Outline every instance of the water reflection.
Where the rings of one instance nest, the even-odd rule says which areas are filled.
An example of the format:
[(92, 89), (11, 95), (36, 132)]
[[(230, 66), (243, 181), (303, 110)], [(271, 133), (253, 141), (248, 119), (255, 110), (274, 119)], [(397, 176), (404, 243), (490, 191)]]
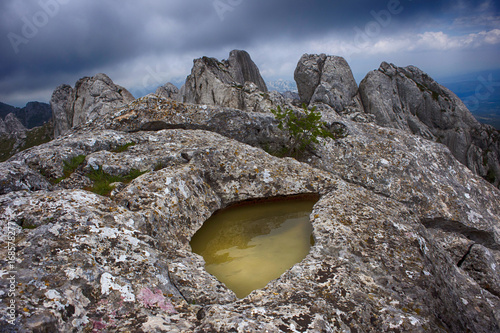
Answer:
[(193, 251), (203, 256), (206, 262), (206, 270), (215, 276), (241, 298), (246, 296), (253, 290), (264, 287), (268, 282), (278, 277), (295, 264), (299, 262), (308, 254), (311, 244), (312, 226), (308, 219), (316, 200), (286, 200), (284, 201), (263, 202), (245, 206), (232, 207), (216, 214), (206, 221), (203, 226), (192, 238), (191, 245)]

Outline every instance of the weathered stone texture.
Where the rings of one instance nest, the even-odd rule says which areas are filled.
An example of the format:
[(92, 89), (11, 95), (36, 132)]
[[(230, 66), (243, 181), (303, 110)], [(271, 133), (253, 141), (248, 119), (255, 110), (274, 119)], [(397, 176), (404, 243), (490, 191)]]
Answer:
[(500, 184), (500, 139), (499, 132), (490, 126), (479, 123), (456, 95), (446, 88), (440, 85), (421, 70), (413, 66), (402, 68), (383, 62), (378, 70), (368, 73), (360, 84), (360, 92), (365, 111), (375, 115), (376, 123), (382, 126), (401, 129), (444, 144), (448, 147), (456, 158), (474, 172), (484, 177), (497, 186)]
[[(187, 104), (152, 94), (125, 105), (119, 106), (46, 144), (23, 151), (0, 165), (0, 270), (9, 271), (7, 233), (16, 230), (16, 329), (20, 332), (42, 331), (231, 332), (498, 332), (500, 328), (500, 191), (457, 161), (447, 147), (400, 129), (380, 127), (366, 118), (362, 123), (322, 102), (315, 103), (329, 126), (342, 126), (347, 135), (337, 140), (325, 139), (300, 160), (270, 156), (261, 148), (285, 143), (286, 135), (278, 130), (273, 114), (216, 106)], [(315, 243), (306, 258), (269, 284), (241, 299), (204, 269), (204, 259), (190, 251), (189, 240), (213, 212), (239, 201), (298, 194), (316, 194), (320, 196), (310, 216)], [(99, 170), (114, 175), (127, 175), (134, 169), (147, 172), (128, 183), (119, 183), (107, 198), (90, 192), (90, 170)], [(65, 161), (82, 154), (86, 157), (67, 179), (56, 182), (65, 173)], [(6, 307), (9, 301), (8, 293), (1, 293), (1, 325), (9, 327)], [(1, 290), (8, 290), (8, 281), (0, 280)], [(133, 142), (127, 149), (117, 149)]]
[(87, 122), (98, 118), (110, 112), (113, 108), (127, 104), (133, 101), (134, 97), (124, 88), (116, 84), (107, 76), (101, 73), (91, 77), (86, 77), (77, 81), (74, 88), (67, 85), (63, 85), (57, 88), (54, 92), (51, 99), (51, 104), (55, 126), (54, 136), (57, 137), (75, 126), (81, 125)]

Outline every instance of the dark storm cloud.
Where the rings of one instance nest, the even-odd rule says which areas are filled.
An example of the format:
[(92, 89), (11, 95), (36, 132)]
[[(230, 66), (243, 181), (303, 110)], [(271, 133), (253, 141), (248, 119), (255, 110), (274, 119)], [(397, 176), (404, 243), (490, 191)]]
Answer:
[[(170, 1), (150, 0), (138, 2), (134, 0), (112, 1), (42, 0), (3, 0), (0, 4), (0, 100), (4, 102), (14, 101), (22, 93), (25, 98), (41, 96), (48, 100), (47, 92), (62, 83), (73, 84), (79, 76), (95, 74), (98, 70), (117, 75), (124, 82), (141, 88), (161, 82), (147, 81), (152, 71), (163, 72), (163, 77), (187, 75), (193, 57), (208, 56), (225, 57), (232, 48), (243, 48), (255, 51), (256, 57), (271, 68), (277, 67), (273, 62), (296, 62), (301, 52), (307, 52), (312, 42), (317, 41), (318, 49), (325, 43), (325, 52), (339, 51), (336, 42), (324, 37), (332, 35), (351, 46), (350, 52), (356, 51), (356, 44), (368, 40), (363, 34), (373, 36), (369, 42), (373, 44), (380, 38), (404, 33), (423, 33), (425, 29), (441, 29), (444, 23), (455, 26), (455, 31), (480, 32), (487, 13), (494, 28), (498, 14), (495, 2), (486, 0), (459, 1), (363, 0), (354, 1), (338, 0), (293, 0), (256, 1), (252, 0), (208, 0)], [(425, 38), (445, 38), (440, 35), (430, 35)], [(273, 55), (281, 57), (273, 61)]]

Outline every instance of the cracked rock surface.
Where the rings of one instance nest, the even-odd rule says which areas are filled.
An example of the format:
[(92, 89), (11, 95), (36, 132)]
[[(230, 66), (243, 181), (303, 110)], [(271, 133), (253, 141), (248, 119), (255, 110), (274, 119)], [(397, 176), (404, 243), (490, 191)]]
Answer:
[[(151, 95), (45, 144), (20, 153), (1, 165), (2, 193), (0, 204), (3, 244), (7, 244), (8, 230), (15, 230), (16, 307), (15, 326), (21, 333), (39, 330), (58, 331), (227, 332), (312, 332), (361, 331), (442, 332), (453, 331), (496, 332), (499, 328), (499, 191), (456, 161), (445, 147), (401, 131), (346, 120), (327, 107), (322, 108), (325, 121), (342, 122), (349, 134), (343, 139), (325, 141), (305, 164), (290, 158), (277, 158), (266, 153), (258, 146), (281, 139), (269, 114), (178, 103)], [(241, 299), (204, 270), (204, 259), (190, 251), (189, 239), (216, 210), (242, 200), (314, 193), (321, 195), (310, 216), (315, 244), (306, 258), (266, 286)], [(115, 189), (106, 197), (90, 192), (88, 172), (97, 168), (112, 175), (124, 175), (135, 169), (147, 172)], [(65, 162), (78, 155), (86, 157), (67, 179), (54, 182), (64, 176)], [(7, 245), (2, 245), (2, 274), (8, 274)], [(256, 129), (253, 136), (237, 132), (245, 124)], [(7, 307), (8, 293), (2, 293), (2, 307)], [(219, 127), (220, 116), (224, 114), (226, 127)], [(117, 147), (135, 143), (121, 152)], [(6, 280), (2, 280), (2, 290), (8, 289)], [(3, 316), (3, 324), (8, 326), (9, 317)]]
[[(319, 97), (313, 101), (331, 129), (343, 128), (345, 135), (337, 140), (324, 139), (299, 160), (275, 157), (267, 153), (286, 145), (286, 135), (277, 128), (276, 120), (266, 107), (242, 110), (220, 106), (183, 103), (157, 95), (149, 95), (125, 105), (122, 98), (116, 104), (98, 101), (102, 108), (86, 121), (50, 142), (19, 153), (0, 165), (0, 310), (0, 327), (7, 332), (422, 332), (499, 332), (500, 324), (500, 191), (460, 163), (447, 147), (400, 129), (380, 127), (367, 118), (359, 119), (343, 110)], [(213, 213), (236, 202), (304, 194), (320, 196), (310, 216), (315, 242), (306, 258), (264, 287), (241, 299), (204, 269), (204, 259), (191, 251), (189, 240)], [(346, 70), (339, 58), (324, 58), (320, 71), (317, 58), (302, 61), (322, 84), (304, 87), (306, 95), (332, 98), (345, 92), (332, 90), (335, 75), (320, 75), (324, 69)], [(96, 173), (110, 180), (109, 190), (101, 195), (94, 192), (99, 184)], [(332, 96), (319, 94), (325, 86), (334, 92)], [(13, 299), (16, 307), (11, 316), (8, 308)], [(255, 89), (250, 83), (239, 89)]]

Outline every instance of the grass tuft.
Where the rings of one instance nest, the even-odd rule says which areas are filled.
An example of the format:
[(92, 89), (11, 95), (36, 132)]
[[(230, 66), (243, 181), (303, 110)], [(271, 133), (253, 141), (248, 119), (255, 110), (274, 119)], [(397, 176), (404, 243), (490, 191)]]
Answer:
[(92, 180), (94, 184), (88, 190), (100, 195), (109, 196), (113, 188), (110, 184), (118, 182), (125, 183), (129, 183), (136, 178), (148, 172), (148, 170), (142, 171), (135, 169), (131, 169), (127, 175), (121, 176), (111, 175), (103, 171), (101, 167), (97, 170), (94, 170), (86, 174), (87, 177)]
[(111, 151), (111, 152), (120, 153), (127, 151), (129, 147), (136, 145), (136, 142), (132, 142), (121, 145), (112, 150)]

